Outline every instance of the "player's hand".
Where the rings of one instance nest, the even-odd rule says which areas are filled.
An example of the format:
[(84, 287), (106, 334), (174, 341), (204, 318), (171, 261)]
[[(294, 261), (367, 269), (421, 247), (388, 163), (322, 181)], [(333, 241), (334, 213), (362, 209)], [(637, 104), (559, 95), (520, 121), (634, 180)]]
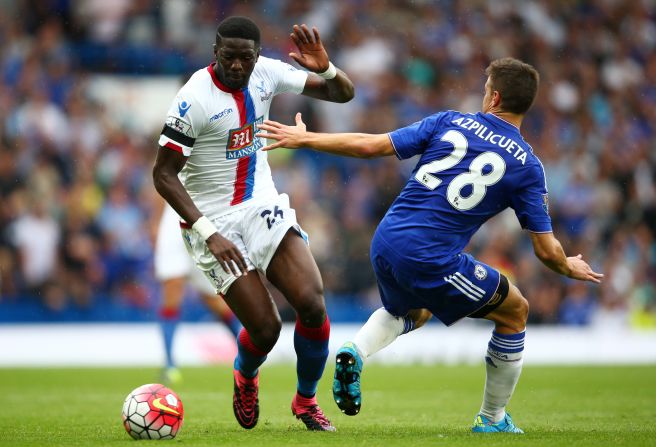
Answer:
[(274, 140), (275, 142), (264, 147), (262, 150), (266, 151), (282, 147), (293, 149), (301, 147), (303, 138), (306, 134), (306, 126), (302, 119), (300, 112), (295, 115), (296, 126), (291, 126), (285, 125), (275, 121), (270, 120), (266, 120), (261, 124), (258, 125), (258, 131), (257, 136)]
[(568, 267), (570, 268), (570, 273), (568, 276), (571, 278), (579, 280), (600, 283), (604, 275), (599, 273), (594, 272), (587, 262), (584, 261), (581, 254), (574, 257), (568, 257), (567, 260)]
[(230, 241), (222, 236), (218, 233), (215, 233), (208, 238), (206, 242), (209, 250), (215, 257), (226, 273), (231, 273), (236, 276), (246, 275), (248, 271), (247, 265), (239, 249)]
[(325, 49), (321, 41), (317, 27), (313, 27), (311, 32), (305, 24), (293, 26), (293, 32), (289, 35), (299, 51), (290, 53), (288, 55), (300, 65), (310, 71), (317, 73), (321, 73), (327, 70), (329, 66), (329, 58)]

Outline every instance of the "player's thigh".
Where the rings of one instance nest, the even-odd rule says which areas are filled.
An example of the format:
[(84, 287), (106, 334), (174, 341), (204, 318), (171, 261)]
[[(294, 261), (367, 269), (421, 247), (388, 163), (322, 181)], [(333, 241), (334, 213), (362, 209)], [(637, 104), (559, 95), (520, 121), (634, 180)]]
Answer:
[(325, 314), (325, 306), (323, 296), (323, 284), (319, 270), (307, 244), (294, 228), (290, 228), (279, 245), (266, 271), (267, 277), (272, 284), (278, 288), (292, 306), (303, 318), (317, 321), (308, 321), (309, 324), (321, 324)]
[(280, 316), (273, 300), (257, 272), (252, 272), (247, 275), (237, 278), (225, 294), (224, 299), (247, 331), (258, 348), (265, 350), (271, 349), (277, 340), (282, 325)]
[(482, 317), (495, 322), (497, 326), (496, 330), (502, 333), (515, 333), (520, 332), (525, 329), (529, 308), (528, 302), (523, 296), (520, 290), (508, 280), (508, 292), (507, 296), (499, 306), (488, 314)]
[(421, 297), (424, 303), (424, 307), (430, 310), (440, 321), (449, 326), (466, 317), (481, 318), (495, 308), (495, 303), (500, 302), (495, 299), (495, 294), (501, 281), (501, 275), (499, 271), (463, 252), (441, 273), (427, 279), (415, 289), (415, 293)]
[(387, 312), (396, 317), (404, 317), (414, 309), (419, 309), (423, 307), (423, 303), (416, 298), (413, 294), (396, 279), (393, 268), (386, 256), (378, 254), (373, 246), (371, 258), (372, 265), (376, 279), (379, 292), (383, 306)]
[(297, 223), (295, 211), (289, 204), (289, 199), (285, 193), (273, 198), (269, 203), (249, 210), (248, 218), (244, 219), (242, 231), (250, 256), (255, 266), (266, 274), (267, 278), (279, 289), (290, 303), (297, 311), (312, 302), (320, 300), (323, 309), (322, 295), (323, 287), (319, 270), (309, 248), (307, 236)]
[[(194, 231), (189, 228), (182, 229), (183, 238), (189, 254), (192, 258), (197, 268), (205, 275), (212, 285), (216, 293), (226, 294), (227, 290), (230, 288), (237, 278), (232, 272), (226, 272), (209, 249), (204, 239), (200, 236), (198, 232)], [(240, 232), (241, 220), (243, 217), (243, 213), (238, 212), (211, 220), (212, 222), (223, 237), (231, 241), (240, 251), (247, 265), (249, 271), (256, 269), (251, 260)]]

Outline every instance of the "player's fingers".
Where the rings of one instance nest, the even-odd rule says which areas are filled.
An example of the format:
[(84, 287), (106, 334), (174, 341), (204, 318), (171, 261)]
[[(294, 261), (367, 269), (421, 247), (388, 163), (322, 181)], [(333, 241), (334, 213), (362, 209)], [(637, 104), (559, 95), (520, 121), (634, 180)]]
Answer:
[(317, 44), (321, 44), (321, 41), (318, 29), (315, 27), (312, 28), (314, 39)]
[(302, 120), (302, 116), (301, 112), (297, 112), (295, 116), (295, 121), (297, 126), (305, 125), (304, 124)]
[(225, 259), (222, 259), (219, 261), (222, 268), (227, 274), (231, 273), (228, 263)]
[(230, 261), (232, 265), (236, 271), (236, 276), (239, 277), (246, 274), (244, 270), (244, 268), (243, 270), (240, 264), (238, 264), (234, 259)]
[(245, 261), (241, 255), (240, 255), (238, 259), (239, 261), (239, 266), (243, 275), (247, 275), (248, 273), (248, 267)]
[(297, 47), (299, 47), (303, 44), (302, 43), (300, 39), (296, 33), (291, 33), (290, 36), (292, 40)]
[(261, 149), (263, 151), (267, 151), (271, 150), (276, 149), (283, 146), (283, 144), (279, 141), (277, 141), (273, 143), (266, 146)]
[(314, 43), (314, 40), (312, 35), (309, 29), (306, 24), (302, 24), (301, 26), (305, 40), (306, 43)]
[(301, 42), (305, 44), (309, 43), (308, 36), (306, 32), (307, 28), (305, 24), (304, 24), (300, 26), (302, 27), (294, 26), (294, 31)]
[(583, 255), (582, 254), (578, 254), (576, 257), (576, 258), (581, 259), (583, 258)]
[(277, 143), (278, 142), (284, 138), (284, 136), (280, 134), (276, 133), (259, 133), (257, 136), (261, 138), (272, 139), (270, 140), (275, 140), (273, 144)]
[(276, 121), (267, 119), (268, 120), (264, 120), (262, 124), (259, 125), (260, 128), (263, 128), (263, 124), (267, 126), (272, 130), (279, 128), (281, 128), (283, 125), (280, 123)]
[(232, 249), (231, 257), (231, 261), (232, 265), (236, 271), (236, 276), (240, 276), (247, 273), (248, 268), (246, 263), (240, 251), (236, 247)]
[(289, 53), (289, 56), (300, 65), (303, 65), (303, 58), (302, 56), (295, 53)]
[(232, 258), (229, 258), (226, 262), (230, 270), (230, 273), (237, 277), (241, 276), (241, 274), (237, 265)]

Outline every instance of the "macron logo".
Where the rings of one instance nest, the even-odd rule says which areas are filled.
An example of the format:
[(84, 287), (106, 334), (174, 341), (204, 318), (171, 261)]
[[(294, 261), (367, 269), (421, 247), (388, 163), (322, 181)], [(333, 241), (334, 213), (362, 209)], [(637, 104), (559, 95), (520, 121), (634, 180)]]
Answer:
[(181, 118), (184, 117), (187, 112), (191, 106), (191, 104), (183, 100), (182, 102), (178, 103), (178, 106), (179, 114)]
[(233, 112), (233, 109), (231, 108), (227, 108), (222, 111), (210, 117), (209, 121), (210, 123), (216, 120), (220, 119), (229, 114)]

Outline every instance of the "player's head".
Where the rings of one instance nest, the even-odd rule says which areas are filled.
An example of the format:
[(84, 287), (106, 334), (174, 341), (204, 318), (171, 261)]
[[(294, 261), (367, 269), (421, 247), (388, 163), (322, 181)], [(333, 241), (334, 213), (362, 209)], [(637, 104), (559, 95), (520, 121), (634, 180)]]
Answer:
[(529, 110), (536, 96), (539, 82), (539, 75), (535, 67), (516, 59), (507, 57), (492, 61), (486, 69), (485, 72), (488, 77), (485, 86), (485, 95), (483, 99), (482, 112), (497, 111), (523, 115)]
[(260, 50), (260, 31), (257, 25), (249, 18), (238, 16), (232, 16), (223, 20), (218, 26), (214, 48), (217, 64), (217, 73), (221, 82), (230, 88), (238, 89), (246, 86), (259, 56)]

